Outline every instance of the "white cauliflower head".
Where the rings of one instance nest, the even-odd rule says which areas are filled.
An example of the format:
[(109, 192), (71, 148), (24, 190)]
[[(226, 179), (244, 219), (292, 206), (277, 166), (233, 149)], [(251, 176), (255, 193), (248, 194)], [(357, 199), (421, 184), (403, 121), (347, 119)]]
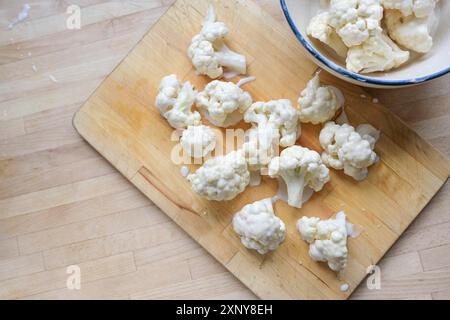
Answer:
[(225, 23), (216, 21), (217, 19), (215, 11), (213, 6), (209, 6), (207, 13), (205, 17), (202, 25), (202, 29), (200, 34), (209, 42), (213, 43), (217, 41), (221, 41), (228, 35), (229, 31)]
[(381, 5), (380, 0), (331, 0), (329, 15), (330, 13), (329, 23), (337, 32), (347, 47), (359, 45), (368, 39), (371, 31), (376, 30), (381, 30), (380, 24), (383, 17), (383, 8)]
[(251, 171), (257, 171), (267, 167), (272, 159), (274, 158), (276, 152), (272, 145), (267, 149), (263, 148), (260, 142), (261, 140), (259, 136), (260, 132), (256, 129), (250, 129), (247, 134), (247, 139), (242, 148), (248, 163), (249, 169)]
[(259, 142), (264, 149), (268, 149), (272, 145), (274, 141), (282, 147), (286, 147), (294, 145), (299, 136), (298, 110), (293, 107), (290, 101), (286, 99), (276, 100), (266, 102), (256, 102), (248, 109), (244, 116), (244, 121), (252, 124), (254, 128), (257, 128), (259, 133), (265, 133), (265, 138), (262, 139), (263, 134), (259, 134), (261, 138)]
[(364, 125), (359, 127), (359, 132), (355, 130), (352, 126), (347, 124), (339, 125), (329, 121), (322, 130), (319, 137), (321, 146), (324, 150), (322, 157), (323, 162), (328, 166), (338, 170), (344, 170), (345, 174), (350, 176), (359, 181), (366, 179), (368, 175), (368, 168), (378, 161), (378, 156), (373, 150), (376, 142), (379, 137), (379, 133), (376, 129), (369, 125)]
[(316, 124), (324, 123), (332, 119), (335, 114), (343, 105), (345, 100), (341, 91), (333, 86), (321, 86), (318, 73), (313, 79), (308, 82), (307, 86), (302, 93), (298, 101), (299, 109), (299, 118), (301, 122)]
[(241, 238), (241, 242), (246, 248), (255, 250), (261, 254), (265, 254), (270, 251), (277, 249), (280, 244), (284, 241), (286, 232), (285, 225), (282, 220), (275, 216), (272, 200), (270, 199), (265, 199), (247, 205), (234, 215), (233, 222), (233, 227), (235, 231)]
[(382, 4), (385, 9), (395, 9), (400, 11), (403, 16), (409, 16), (413, 14), (419, 18), (423, 18), (429, 16), (435, 9), (436, 5), (439, 0), (382, 0)]
[(399, 10), (386, 10), (385, 15), (385, 24), (390, 37), (397, 43), (408, 49), (421, 53), (426, 53), (430, 51), (433, 44), (433, 40), (431, 35), (431, 31), (436, 21), (434, 13), (430, 14), (428, 17), (418, 18), (413, 15), (411, 15), (404, 17)]
[(306, 202), (312, 194), (312, 191), (319, 192), (330, 179), (328, 168), (323, 164), (320, 156), (317, 152), (298, 146), (292, 146), (282, 151), (279, 157), (275, 157), (269, 164), (269, 175), (273, 178), (281, 178), (278, 182), (286, 185), (288, 196), (288, 204), (293, 207), (301, 208), (304, 202)]
[(200, 33), (193, 37), (192, 41), (187, 53), (198, 73), (208, 76), (213, 79), (223, 76), (223, 67), (239, 74), (246, 74), (246, 60), (245, 56), (239, 54), (229, 49), (224, 43), (224, 38), (229, 31), (225, 24), (221, 22), (216, 22), (216, 16), (213, 7), (210, 7), (207, 15), (203, 23), (203, 27)]
[(348, 49), (340, 37), (336, 32), (334, 28), (329, 25), (329, 12), (323, 12), (312, 18), (307, 28), (307, 34), (312, 37), (318, 40), (327, 45), (337, 53), (340, 57), (346, 57)]
[(376, 31), (364, 42), (360, 45), (352, 47), (349, 49), (346, 61), (347, 69), (356, 73), (368, 73), (380, 71), (387, 71), (391, 69), (396, 68), (408, 61), (410, 52), (401, 50), (387, 35), (380, 31)]
[(228, 127), (237, 123), (242, 120), (244, 114), (251, 105), (253, 101), (251, 95), (247, 92), (243, 91), (239, 86), (231, 82), (225, 82), (216, 80), (211, 82), (205, 87), (204, 91), (199, 93), (196, 100), (198, 108), (207, 119), (213, 124), (220, 127)]
[(190, 183), (191, 183), (193, 191), (205, 198), (216, 201), (225, 201), (234, 199), (239, 194), (243, 192), (250, 182), (250, 174), (248, 170), (246, 159), (241, 151), (234, 151), (226, 155), (213, 158), (206, 161), (203, 166), (198, 169), (194, 174), (190, 174), (187, 178)]
[(160, 113), (169, 123), (174, 128), (179, 129), (186, 128), (187, 126), (200, 124), (200, 120), (201, 118), (199, 113), (191, 110), (197, 96), (197, 92), (189, 81), (183, 84), (178, 80), (176, 75), (170, 75), (163, 78), (160, 84), (159, 93), (157, 96), (155, 104)]
[[(269, 146), (268, 148), (264, 148), (261, 144), (260, 141), (266, 137), (264, 133), (260, 133), (258, 129), (251, 129), (247, 131), (246, 141), (242, 147), (250, 172), (250, 186), (258, 186), (261, 182), (261, 174), (264, 174), (263, 170), (267, 169), (270, 162), (275, 156), (277, 151), (274, 146)], [(264, 135), (262, 139), (258, 136), (260, 134)]]
[(215, 149), (216, 143), (216, 136), (214, 132), (210, 127), (203, 125), (199, 125), (197, 126), (190, 126), (185, 130), (183, 132), (180, 141), (184, 151), (189, 155), (195, 158), (200, 158), (204, 157), (209, 153)]
[(346, 216), (344, 212), (341, 212), (336, 215), (336, 219), (322, 220), (316, 217), (302, 217), (297, 224), (297, 228), (304, 240), (310, 244), (309, 253), (312, 259), (319, 262), (327, 262), (330, 269), (334, 271), (338, 272), (346, 267), (348, 254), (347, 243), (347, 231)]

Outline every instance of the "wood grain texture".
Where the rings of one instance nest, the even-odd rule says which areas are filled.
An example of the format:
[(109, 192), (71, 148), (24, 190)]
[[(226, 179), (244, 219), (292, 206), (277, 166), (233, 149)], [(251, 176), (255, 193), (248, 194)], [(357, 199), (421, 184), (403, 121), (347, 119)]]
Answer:
[[(5, 200), (27, 195), (24, 199), (46, 198), (45, 207), (9, 206), (6, 213), (0, 209), (0, 273), (5, 280), (0, 281), (1, 298), (187, 298), (204, 299), (254, 298), (253, 294), (214, 259), (130, 184), (122, 179), (115, 180), (118, 186), (108, 186), (112, 167), (74, 133), (70, 122), (75, 111), (134, 45), (168, 8), (172, 1), (135, 1), (75, 0), (70, 2), (82, 6), (84, 18), (81, 30), (75, 31), (65, 29), (65, 11), (68, 4), (54, 0), (33, 1), (29, 19), (9, 31), (5, 28), (26, 1), (0, 1), (0, 199)], [(448, 264), (450, 253), (448, 232), (450, 199), (448, 183), (436, 196), (382, 260), (382, 290), (370, 290), (362, 283), (351, 298), (374, 299), (448, 299), (450, 290)], [(450, 157), (450, 137), (448, 133), (450, 106), (450, 77), (446, 76), (419, 87), (386, 91), (373, 89), (365, 93), (368, 102), (375, 97), (445, 155)], [(77, 263), (88, 273), (80, 291), (70, 291), (65, 288), (65, 266)], [(132, 226), (132, 222), (122, 229), (113, 225), (122, 222), (120, 212), (131, 212), (136, 216), (144, 206), (155, 225)], [(256, 0), (264, 10), (282, 24), (284, 32), (289, 31), (276, 0)], [(62, 230), (79, 230), (83, 230), (79, 237), (72, 238)], [(60, 197), (67, 188), (74, 188), (67, 201)], [(51, 272), (42, 271), (38, 253), (42, 254), (45, 269)], [(55, 84), (48, 79), (51, 73), (60, 81)], [(133, 253), (134, 265), (124, 253)], [(38, 239), (35, 247), (30, 245), (30, 239)], [(332, 77), (326, 76), (325, 81), (334, 82)], [(32, 261), (29, 266), (24, 267), (24, 261)], [(22, 249), (35, 252), (28, 255)], [(32, 69), (33, 63), (37, 68), (36, 74)]]
[[(74, 118), (74, 124), (80, 134), (128, 179), (195, 240), (258, 296), (265, 299), (291, 298), (296, 299), (342, 299), (348, 297), (366, 275), (367, 267), (376, 264), (442, 186), (450, 175), (450, 166), (446, 159), (423, 140), (384, 107), (361, 98), (362, 90), (326, 76), (322, 77), (323, 82), (337, 84), (344, 92), (348, 102), (347, 112), (353, 125), (369, 122), (381, 130), (382, 136), (376, 150), (381, 155), (381, 162), (372, 168), (369, 179), (358, 184), (341, 173), (333, 172), (331, 183), (301, 210), (294, 210), (281, 203), (277, 205), (277, 213), (287, 225), (288, 233), (285, 243), (276, 251), (263, 257), (242, 247), (231, 229), (231, 216), (246, 204), (277, 193), (274, 181), (266, 182), (260, 187), (249, 189), (235, 200), (223, 203), (205, 201), (192, 192), (188, 183), (179, 173), (180, 165), (176, 165), (170, 156), (175, 145), (171, 138), (171, 129), (153, 105), (161, 78), (173, 72), (202, 88), (209, 79), (197, 76), (185, 52), (193, 35), (197, 32), (209, 2), (178, 0), (88, 100)], [(226, 5), (215, 3), (218, 14), (229, 26), (231, 35), (228, 40), (233, 48), (249, 57), (249, 74), (256, 76), (257, 81), (247, 86), (257, 102), (280, 97), (296, 100), (300, 88), (304, 87), (316, 69), (315, 65), (299, 55), (293, 36), (252, 1), (237, 1)], [(295, 229), (296, 220), (305, 214), (328, 217), (339, 210), (345, 210), (350, 221), (364, 229), (362, 235), (349, 243), (350, 257), (347, 268), (337, 276), (323, 265), (311, 261), (308, 254), (308, 245), (302, 241)], [(318, 127), (304, 125), (300, 144), (318, 150)], [(45, 240), (41, 244), (42, 234), (20, 241), (29, 253), (45, 249)], [(342, 292), (339, 287), (344, 283), (350, 284), (350, 290)], [(66, 235), (72, 232), (62, 229)]]

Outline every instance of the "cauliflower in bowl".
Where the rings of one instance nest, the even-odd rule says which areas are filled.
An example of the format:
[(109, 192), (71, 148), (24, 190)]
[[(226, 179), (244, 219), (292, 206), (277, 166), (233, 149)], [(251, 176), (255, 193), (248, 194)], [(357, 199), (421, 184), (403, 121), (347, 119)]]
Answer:
[(385, 17), (385, 23), (390, 37), (400, 45), (410, 50), (420, 53), (426, 53), (430, 51), (433, 45), (433, 39), (431, 35), (431, 32), (437, 20), (436, 16), (433, 13), (427, 17), (419, 18), (413, 15), (406, 16), (405, 18), (399, 10), (386, 10)]
[(402, 15), (406, 17), (414, 14), (418, 18), (423, 18), (428, 16), (433, 13), (437, 3), (440, 0), (382, 0), (382, 3), (385, 9), (393, 9), (398, 10)]
[(349, 71), (360, 74), (388, 71), (400, 67), (410, 59), (410, 53), (406, 49), (421, 53), (426, 53), (430, 51), (433, 44), (432, 31), (437, 23), (437, 19), (434, 13), (438, 0), (331, 0), (327, 11), (323, 11), (311, 19), (307, 30), (307, 34), (332, 48), (339, 56), (346, 57), (346, 67)]
[(401, 50), (385, 33), (378, 31), (369, 37), (367, 41), (358, 46), (351, 47), (349, 49), (346, 61), (348, 70), (357, 73), (370, 73), (380, 71), (387, 71), (398, 67), (408, 61), (410, 55), (408, 51)]
[(269, 198), (249, 204), (244, 207), (233, 216), (233, 226), (234, 230), (241, 238), (241, 242), (246, 248), (255, 250), (262, 255), (277, 249), (284, 240), (285, 238), (286, 230), (284, 222), (276, 216), (274, 212), (272, 199)]

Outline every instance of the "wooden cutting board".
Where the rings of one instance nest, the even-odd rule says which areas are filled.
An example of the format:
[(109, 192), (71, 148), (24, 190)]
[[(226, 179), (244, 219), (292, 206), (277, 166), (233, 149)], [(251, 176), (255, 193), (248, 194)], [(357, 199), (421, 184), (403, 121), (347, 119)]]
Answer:
[[(177, 142), (171, 140), (172, 129), (153, 106), (161, 77), (175, 72), (180, 78), (191, 81), (201, 90), (209, 79), (197, 76), (186, 55), (186, 50), (193, 35), (198, 33), (208, 2), (201, 0), (178, 0), (104, 82), (75, 116), (74, 124), (79, 133), (126, 177), (231, 272), (259, 296), (266, 299), (346, 299), (364, 278), (368, 267), (377, 263), (442, 186), (450, 175), (450, 166), (446, 159), (385, 108), (372, 102), (371, 98), (358, 87), (345, 83), (323, 72), (321, 78), (323, 82), (338, 86), (345, 94), (348, 115), (352, 124), (370, 123), (383, 131), (376, 149), (382, 161), (371, 168), (369, 179), (359, 183), (337, 171), (331, 170), (332, 180), (301, 209), (291, 208), (279, 201), (274, 208), (287, 226), (287, 238), (278, 250), (263, 257), (243, 247), (231, 228), (232, 215), (248, 203), (274, 195), (277, 190), (276, 182), (265, 177), (261, 186), (249, 189), (232, 201), (220, 203), (207, 201), (193, 193), (188, 182), (180, 174), (181, 165), (172, 163), (170, 155)], [(214, 1), (220, 20), (226, 22), (230, 29), (228, 43), (231, 48), (247, 56), (249, 63), (249, 74), (257, 77), (257, 81), (246, 86), (256, 100), (287, 98), (295, 102), (301, 91), (318, 68), (301, 54), (300, 46), (286, 24), (277, 23), (251, 0), (235, 1)], [(349, 239), (349, 259), (347, 268), (338, 275), (328, 269), (326, 264), (313, 262), (308, 255), (308, 245), (302, 241), (295, 227), (297, 219), (305, 215), (327, 218), (344, 209), (350, 222), (362, 228), (363, 232), (357, 239)], [(303, 133), (298, 144), (320, 151), (318, 139), (320, 126), (302, 125)], [(351, 286), (347, 292), (341, 292), (340, 287), (344, 282)], [(197, 167), (192, 164), (191, 171)]]

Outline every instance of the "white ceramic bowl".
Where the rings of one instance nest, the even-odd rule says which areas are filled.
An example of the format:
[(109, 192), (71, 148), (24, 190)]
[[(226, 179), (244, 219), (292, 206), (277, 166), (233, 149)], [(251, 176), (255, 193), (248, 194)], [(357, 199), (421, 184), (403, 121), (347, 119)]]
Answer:
[(280, 0), (281, 6), (287, 20), (291, 28), (308, 56), (321, 67), (338, 77), (346, 81), (359, 85), (367, 87), (386, 88), (396, 88), (420, 84), (431, 80), (437, 78), (450, 72), (450, 0), (440, 0), (436, 12), (439, 18), (439, 24), (434, 32), (434, 44), (432, 50), (428, 53), (424, 55), (413, 54), (409, 62), (397, 69), (386, 72), (382, 72), (362, 75), (348, 71), (345, 67), (345, 61), (325, 46), (307, 36), (306, 30), (310, 20), (314, 16), (320, 11), (322, 5), (326, 5), (328, 1), (320, 0)]

